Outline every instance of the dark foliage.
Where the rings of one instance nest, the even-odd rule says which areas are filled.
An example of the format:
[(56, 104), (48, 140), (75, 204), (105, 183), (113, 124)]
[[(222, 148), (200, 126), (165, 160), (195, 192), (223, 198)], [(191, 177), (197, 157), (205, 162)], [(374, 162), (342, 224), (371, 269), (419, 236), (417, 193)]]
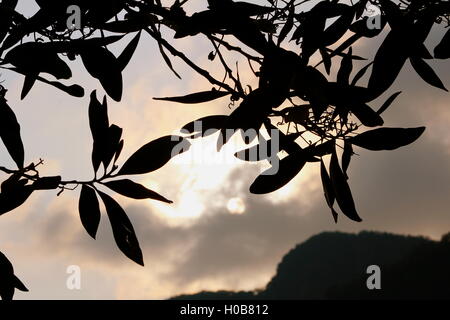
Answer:
[[(202, 129), (198, 130), (192, 122), (183, 127), (182, 136), (165, 136), (148, 143), (135, 152), (121, 167), (118, 163), (124, 144), (121, 127), (109, 122), (106, 96), (100, 102), (95, 91), (91, 93), (89, 120), (93, 141), (92, 155), (93, 179), (89, 181), (65, 181), (60, 176), (40, 177), (38, 168), (44, 161), (28, 164), (17, 118), (5, 99), (6, 89), (0, 88), (0, 137), (17, 166), (13, 169), (0, 167), (9, 177), (1, 184), (0, 203), (0, 216), (23, 204), (35, 190), (66, 190), (81, 187), (79, 206), (81, 221), (89, 235), (95, 237), (100, 218), (99, 199), (104, 203), (118, 247), (131, 259), (143, 265), (142, 254), (132, 225), (126, 214), (115, 200), (99, 189), (103, 187), (132, 199), (151, 199), (171, 203), (165, 197), (132, 181), (118, 176), (150, 173), (162, 167), (173, 157), (189, 149), (189, 140), (219, 132), (218, 149), (228, 142), (234, 131), (243, 130), (246, 144), (258, 139), (258, 146), (236, 153), (238, 159), (251, 160), (247, 155), (254, 151), (258, 154), (257, 161), (272, 161), (278, 154), (263, 155), (260, 151), (276, 144), (285, 156), (279, 162), (280, 166), (273, 175), (260, 174), (249, 188), (255, 194), (270, 193), (289, 183), (307, 164), (319, 162), (325, 197), (336, 222), (339, 214), (334, 204), (351, 220), (360, 221), (348, 182), (348, 170), (355, 146), (373, 150), (391, 150), (412, 143), (420, 137), (425, 128), (378, 128), (366, 131), (366, 127), (381, 127), (385, 122), (380, 115), (390, 107), (400, 92), (393, 93), (376, 112), (372, 101), (387, 92), (408, 60), (421, 78), (430, 85), (443, 90), (448, 90), (426, 60), (450, 58), (450, 37), (448, 31), (431, 53), (424, 43), (433, 26), (439, 24), (448, 25), (450, 10), (448, 1), (423, 0), (419, 1), (362, 0), (350, 5), (342, 2), (323, 0), (311, 7), (308, 1), (268, 1), (262, 5), (230, 0), (208, 0), (207, 10), (188, 15), (185, 10), (189, 0), (175, 0), (170, 7), (163, 6), (159, 0), (61, 0), (57, 1), (35, 0), (40, 9), (28, 19), (17, 11), (19, 0), (3, 0), (0, 4), (0, 68), (21, 74), (24, 78), (21, 99), (25, 98), (38, 80), (76, 97), (84, 97), (85, 89), (78, 84), (66, 84), (72, 77), (72, 61), (79, 60), (92, 77), (98, 80), (107, 95), (116, 102), (121, 100), (124, 86), (122, 73), (132, 58), (144, 31), (155, 40), (163, 60), (171, 71), (180, 78), (171, 61), (172, 57), (178, 58), (211, 83), (213, 88), (179, 97), (155, 98), (164, 101), (189, 104), (196, 104), (227, 97), (234, 108), (230, 115), (219, 115), (202, 118)], [(188, 58), (188, 54), (175, 48), (166, 34), (174, 34), (174, 39), (198, 36), (207, 37), (214, 49), (206, 57), (223, 65), (225, 76), (221, 82)], [(389, 30), (373, 60), (357, 71), (357, 63), (366, 59), (355, 54), (353, 48), (357, 41), (378, 36), (384, 30)], [(246, 59), (258, 82), (257, 89), (242, 83), (237, 63), (235, 71), (229, 67), (223, 50), (236, 52)], [(67, 8), (75, 4), (80, 10), (81, 30), (69, 29)], [(380, 7), (379, 23), (375, 28), (364, 14), (369, 4)], [(121, 53), (114, 53), (110, 46), (122, 41), (127, 34), (134, 34)], [(369, 70), (368, 83), (364, 86), (357, 85)], [(333, 65), (339, 65), (333, 81), (330, 76)], [(269, 140), (258, 133), (265, 129), (270, 136)], [(322, 59), (316, 66), (311, 63), (317, 55)], [(337, 18), (329, 26), (326, 22), (329, 18)], [(327, 170), (326, 157), (331, 159)], [(236, 40), (241, 44), (237, 47), (232, 40)], [(344, 150), (340, 161), (340, 147)]]
[[(450, 299), (450, 278), (448, 272), (450, 265), (450, 247), (445, 235), (440, 243), (419, 237), (408, 237), (384, 233), (362, 232), (356, 235), (340, 233), (323, 233), (315, 236), (297, 246), (284, 256), (278, 267), (275, 275), (264, 289), (252, 292), (203, 292), (192, 295), (182, 295), (172, 299), (200, 300), (233, 299)], [(369, 276), (366, 272), (367, 267), (374, 264), (381, 268), (381, 290), (367, 290), (366, 281)]]
[(15, 289), (22, 291), (29, 291), (26, 287), (21, 281), (14, 273), (14, 269), (13, 266), (6, 256), (0, 251), (0, 297), (4, 300), (12, 300), (14, 293)]

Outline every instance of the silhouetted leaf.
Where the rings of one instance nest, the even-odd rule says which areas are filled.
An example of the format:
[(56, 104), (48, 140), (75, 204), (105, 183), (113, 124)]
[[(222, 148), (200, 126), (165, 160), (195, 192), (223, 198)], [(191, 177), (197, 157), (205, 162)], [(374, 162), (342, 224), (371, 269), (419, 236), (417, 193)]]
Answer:
[(16, 188), (15, 193), (0, 193), (0, 216), (15, 209), (23, 204), (29, 197), (33, 191), (33, 188), (30, 186), (24, 186)]
[(351, 83), (351, 86), (355, 86), (357, 83), (364, 75), (368, 69), (373, 63), (374, 62), (371, 62), (359, 70), (353, 79)]
[(138, 45), (141, 33), (142, 32), (138, 32), (138, 33), (130, 42), (119, 56), (117, 59), (118, 66), (121, 71), (123, 71), (130, 61)]
[(36, 73), (34, 74), (27, 74), (24, 79), (24, 82), (21, 94), (21, 99), (23, 100), (28, 94), (31, 90), (35, 83), (37, 79), (38, 74)]
[(350, 47), (348, 52), (342, 59), (340, 68), (337, 74), (337, 82), (343, 84), (349, 84), (349, 78), (353, 68), (353, 63), (351, 58), (352, 54), (352, 48)]
[(330, 164), (330, 175), (333, 188), (336, 199), (339, 206), (343, 214), (344, 214), (350, 219), (358, 222), (362, 221), (357, 212), (355, 206), (351, 192), (345, 176), (339, 164), (336, 152), (334, 151), (332, 154)]
[(184, 96), (173, 97), (153, 98), (154, 100), (158, 100), (174, 102), (188, 104), (194, 104), (208, 102), (231, 94), (228, 92), (214, 90), (210, 90), (212, 91), (205, 91), (191, 94)]
[(324, 31), (322, 43), (325, 47), (333, 44), (343, 37), (349, 28), (353, 20), (355, 12), (354, 7), (346, 6), (344, 13)]
[(337, 223), (338, 219), (338, 214), (333, 208), (335, 200), (335, 196), (332, 183), (324, 164), (323, 160), (321, 160), (321, 177), (324, 194), (327, 204), (331, 210), (334, 221)]
[(0, 295), (1, 299), (5, 301), (9, 301), (13, 299), (14, 292), (16, 288), (22, 291), (28, 291), (28, 290), (21, 280), (14, 275), (14, 270), (13, 266), (6, 256), (0, 251)]
[(229, 140), (235, 132), (239, 129), (247, 134), (251, 134), (252, 136), (247, 136), (250, 141), (245, 141), (247, 144), (255, 138), (264, 121), (269, 114), (271, 109), (279, 105), (282, 101), (278, 100), (278, 96), (274, 95), (274, 91), (272, 91), (259, 88), (254, 90), (244, 98), (240, 105), (231, 113), (223, 127), (219, 136), (217, 144), (217, 150), (219, 151)]
[(422, 59), (418, 57), (412, 56), (410, 59), (411, 64), (417, 73), (424, 81), (433, 86), (439, 88), (443, 90), (448, 91), (440, 79), (436, 74), (432, 68)]
[(380, 115), (376, 112), (369, 106), (367, 104), (361, 103), (362, 104), (348, 106), (350, 109), (356, 117), (360, 120), (363, 125), (370, 127), (380, 126), (384, 124), (384, 122)]
[(318, 157), (322, 157), (330, 154), (334, 151), (335, 145), (335, 141), (333, 140), (329, 140), (327, 141), (322, 143), (317, 145), (317, 144), (312, 145), (304, 149), (304, 153), (313, 156)]
[[(278, 166), (278, 170), (274, 174), (274, 167), (265, 171), (257, 177), (250, 187), (250, 192), (254, 194), (263, 194), (270, 193), (277, 190), (281, 188), (289, 182), (299, 173), (306, 163), (306, 161), (302, 153), (298, 152), (300, 153), (291, 154), (279, 161)], [(275, 166), (275, 171), (277, 168)]]
[(123, 175), (142, 174), (154, 171), (162, 167), (173, 157), (187, 151), (190, 147), (189, 141), (179, 136), (165, 136), (152, 141), (142, 147), (137, 151), (128, 159), (120, 170), (118, 174)]
[(332, 63), (330, 55), (326, 49), (324, 48), (319, 48), (320, 54), (321, 54), (325, 69), (328, 75), (329, 73), (330, 75), (331, 67)]
[(167, 199), (158, 193), (128, 179), (123, 179), (125, 180), (120, 180), (112, 181), (104, 183), (107, 187), (116, 192), (124, 196), (135, 199), (152, 199), (168, 203), (173, 203), (173, 201)]
[(398, 4), (392, 1), (388, 0), (379, 0), (380, 5), (386, 16), (388, 22), (392, 29), (396, 29), (397, 28), (403, 23), (403, 17), (402, 13)]
[(0, 136), (9, 153), (20, 170), (24, 165), (24, 149), (20, 133), (20, 126), (15, 115), (13, 111), (6, 102), (5, 98), (0, 96)]
[(350, 164), (351, 158), (353, 154), (353, 150), (352, 145), (348, 140), (349, 139), (345, 139), (344, 142), (344, 150), (342, 156), (342, 169), (346, 179), (348, 179), (347, 172), (348, 169)]
[(61, 83), (54, 81), (47, 81), (44, 79), (40, 77), (38, 77), (38, 81), (39, 80), (55, 87), (75, 97), (84, 97), (84, 90), (81, 86), (76, 84), (68, 86), (65, 85)]
[(98, 101), (96, 95), (96, 91), (93, 91), (90, 96), (89, 113), (89, 122), (93, 140), (92, 162), (95, 173), (97, 171), (102, 161), (105, 157), (105, 145), (107, 140), (107, 136), (109, 128), (108, 112), (107, 109), (106, 99), (105, 98), (103, 104)]
[(100, 209), (98, 200), (94, 189), (83, 184), (81, 191), (79, 201), (79, 213), (82, 224), (85, 229), (90, 236), (95, 240), (101, 217)]
[(21, 205), (27, 200), (34, 190), (33, 186), (27, 185), (28, 181), (27, 179), (20, 179), (20, 175), (16, 174), (13, 174), (6, 180), (1, 184), (0, 203), (0, 215), (6, 213), (15, 209)]
[(319, 119), (330, 103), (329, 98), (325, 93), (328, 92), (329, 83), (327, 79), (320, 71), (309, 66), (298, 69), (292, 82), (292, 87), (294, 90), (296, 95), (302, 99), (310, 102), (315, 119)]
[(401, 93), (401, 91), (400, 91), (391, 95), (380, 108), (377, 112), (377, 113), (381, 115), (384, 111), (386, 111), (393, 102)]
[(104, 168), (107, 168), (118, 151), (120, 147), (120, 143), (122, 135), (122, 128), (118, 127), (119, 126), (112, 124), (108, 129), (106, 137), (105, 135), (104, 148), (104, 154), (102, 158), (102, 162), (104, 166)]
[(24, 292), (28, 292), (29, 291), (28, 289), (18, 277), (14, 275), (13, 278), (13, 286), (19, 290)]
[(59, 185), (61, 181), (61, 176), (51, 176), (47, 177), (41, 177), (36, 180), (32, 185), (35, 190), (52, 190), (58, 188)]
[(158, 44), (159, 50), (166, 64), (173, 73), (177, 78), (181, 79), (181, 77), (176, 71), (174, 68), (172, 63), (170, 59), (166, 53), (163, 46), (159, 41)]
[(193, 137), (205, 137), (214, 133), (223, 128), (228, 116), (224, 115), (211, 115), (213, 116), (208, 116), (198, 119), (187, 124), (183, 126), (181, 130), (190, 133), (199, 133), (199, 135), (194, 135)]
[(113, 164), (114, 163), (116, 163), (123, 149), (124, 145), (124, 140), (120, 140), (115, 153), (114, 158)]
[[(66, 63), (59, 57), (57, 52), (51, 47), (39, 42), (28, 42), (15, 47), (8, 52), (5, 57), (5, 62), (9, 63), (28, 74), (37, 76), (41, 72), (50, 74), (59, 79), (68, 79), (72, 76), (72, 72)], [(30, 57), (34, 57), (31, 60)]]
[(371, 76), (369, 80), (368, 87), (371, 93), (370, 100), (372, 100), (376, 98), (386, 91), (394, 82), (404, 65), (408, 56), (408, 49), (409, 45), (402, 33), (391, 30), (378, 50), (374, 60), (374, 63)]
[[(303, 150), (295, 141), (300, 135), (297, 133), (286, 135), (280, 130), (269, 122), (265, 122), (264, 124), (267, 131), (271, 139), (271, 140), (278, 141), (278, 143), (272, 144), (271, 141), (270, 146), (274, 151), (276, 150), (278, 151), (283, 150), (290, 154), (294, 154), (298, 152), (303, 152)], [(308, 152), (305, 151), (305, 154), (308, 155)], [(276, 145), (279, 144), (279, 146)]]
[[(61, 90), (75, 97), (83, 97), (84, 95), (84, 90), (81, 86), (76, 84), (68, 86), (61, 83), (57, 81), (51, 81), (44, 78), (38, 75), (36, 79), (42, 82), (52, 86)], [(13, 70), (24, 75), (27, 75), (27, 73), (19, 69), (15, 68), (10, 68), (10, 70)], [(24, 91), (22, 94), (22, 100), (24, 96)]]
[(133, 227), (131, 222), (122, 208), (115, 200), (108, 195), (102, 192), (98, 192), (105, 206), (112, 229), (115, 241), (119, 249), (130, 259), (140, 265), (144, 267), (143, 255)]
[(103, 47), (91, 46), (83, 50), (80, 54), (84, 65), (91, 76), (99, 80), (102, 86), (110, 97), (117, 101), (121, 100), (123, 88), (123, 82), (121, 73), (122, 69), (115, 56), (110, 51)]
[[(258, 144), (250, 148), (245, 149), (237, 152), (233, 155), (237, 158), (244, 161), (259, 161), (269, 159), (275, 156), (281, 150), (278, 150), (280, 146), (272, 145), (272, 139), (267, 140), (262, 137), (260, 137)], [(273, 147), (276, 150), (272, 150)]]
[(302, 22), (301, 28), (296, 31), (301, 30), (300, 34), (296, 35), (297, 37), (301, 36), (303, 38), (302, 45), (302, 55), (305, 59), (309, 59), (309, 58), (318, 48), (322, 47), (323, 41), (323, 31), (325, 27), (327, 18), (326, 13), (327, 8), (330, 4), (326, 1), (322, 1), (317, 4), (308, 12), (304, 14), (304, 19)]
[(289, 10), (289, 13), (285, 23), (278, 37), (277, 44), (279, 46), (289, 33), (292, 29), (294, 25), (294, 21), (295, 7), (293, 6), (291, 6)]
[(438, 59), (446, 59), (450, 58), (450, 30), (448, 30), (443, 37), (441, 41), (434, 49), (434, 57)]
[(365, 149), (377, 151), (380, 150), (393, 150), (411, 143), (418, 139), (422, 135), (425, 130), (425, 127), (419, 127), (417, 128), (380, 128), (364, 132), (354, 137), (350, 138), (350, 142), (355, 145), (365, 148)]

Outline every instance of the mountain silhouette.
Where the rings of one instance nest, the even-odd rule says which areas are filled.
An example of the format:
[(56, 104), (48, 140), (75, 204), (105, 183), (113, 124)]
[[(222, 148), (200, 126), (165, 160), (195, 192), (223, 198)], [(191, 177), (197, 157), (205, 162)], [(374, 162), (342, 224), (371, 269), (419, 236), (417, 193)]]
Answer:
[[(178, 300), (191, 299), (195, 300), (222, 299), (366, 299), (423, 299), (450, 298), (450, 235), (445, 235), (440, 242), (421, 237), (406, 236), (384, 233), (363, 231), (358, 234), (352, 234), (337, 232), (327, 232), (316, 235), (298, 245), (284, 256), (278, 266), (276, 273), (263, 290), (251, 292), (231, 292), (227, 291), (211, 292), (202, 292), (191, 295), (182, 295), (172, 298)], [(381, 271), (381, 290), (368, 290), (366, 283), (369, 275), (366, 268), (371, 265), (378, 265)]]

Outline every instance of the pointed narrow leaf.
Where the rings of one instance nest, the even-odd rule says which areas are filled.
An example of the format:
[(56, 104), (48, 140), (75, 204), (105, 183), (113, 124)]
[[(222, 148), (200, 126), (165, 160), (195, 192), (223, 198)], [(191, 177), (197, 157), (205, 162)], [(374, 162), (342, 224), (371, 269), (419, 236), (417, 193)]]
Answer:
[(106, 138), (104, 144), (104, 156), (103, 154), (102, 162), (104, 166), (104, 168), (108, 168), (109, 165), (114, 157), (120, 146), (120, 143), (122, 135), (123, 129), (113, 124), (108, 128), (107, 135), (104, 137)]
[(286, 21), (281, 31), (280, 32), (277, 42), (277, 45), (280, 46), (280, 44), (281, 44), (292, 29), (294, 25), (295, 6), (291, 6), (289, 10), (289, 13)]
[(153, 98), (155, 100), (167, 101), (188, 104), (194, 104), (207, 102), (212, 101), (216, 99), (221, 98), (230, 94), (229, 92), (220, 91), (214, 90), (210, 90), (212, 91), (207, 91), (195, 93), (184, 96), (173, 97)]
[(356, 117), (360, 120), (363, 125), (370, 127), (380, 126), (384, 124), (384, 121), (380, 115), (376, 112), (369, 106), (367, 104), (361, 103), (361, 104), (350, 106), (350, 109)]
[(350, 164), (351, 158), (353, 154), (353, 150), (352, 145), (347, 138), (344, 142), (344, 150), (342, 156), (342, 167), (344, 174), (348, 180), (347, 171), (348, 169)]
[(102, 103), (97, 99), (95, 90), (91, 94), (89, 107), (88, 111), (89, 113), (89, 123), (93, 139), (92, 161), (93, 167), (96, 173), (102, 161), (105, 157), (105, 148), (108, 135), (109, 127), (109, 123), (107, 105), (106, 100)]
[(24, 165), (24, 149), (21, 137), (20, 130), (20, 126), (15, 115), (13, 111), (6, 102), (6, 100), (2, 97), (0, 97), (0, 137), (9, 153), (20, 170)]
[(419, 127), (417, 128), (380, 128), (373, 130), (367, 131), (349, 139), (351, 143), (358, 146), (366, 149), (375, 151), (382, 150), (393, 150), (406, 145), (410, 144), (418, 139), (422, 135), (425, 130), (425, 127)]
[(96, 236), (101, 217), (100, 211), (99, 204), (96, 194), (93, 188), (83, 185), (81, 191), (79, 201), (79, 206), (78, 206), (80, 218), (83, 226), (89, 235), (95, 240)]
[(173, 73), (177, 78), (181, 79), (181, 77), (176, 71), (174, 68), (172, 63), (170, 59), (166, 53), (163, 46), (159, 41), (158, 44), (159, 50), (166, 64)]
[(143, 267), (144, 264), (142, 252), (132, 224), (122, 207), (111, 197), (103, 192), (98, 192), (105, 206), (112, 229), (115, 241), (119, 249), (130, 259)]
[(115, 153), (114, 158), (113, 164), (114, 162), (114, 165), (117, 161), (123, 149), (124, 145), (124, 140), (120, 140)]
[(27, 74), (25, 77), (23, 86), (21, 94), (21, 100), (23, 100), (28, 94), (31, 90), (35, 83), (37, 79), (37, 74)]
[(393, 102), (401, 93), (401, 91), (400, 91), (391, 95), (380, 108), (377, 112), (377, 114), (381, 115), (382, 113), (388, 109)]
[(84, 93), (84, 88), (79, 85), (76, 84), (68, 86), (56, 81), (49, 81), (43, 78), (39, 77), (38, 76), (38, 80), (53, 86), (75, 97), (84, 97), (85, 91)]
[(123, 71), (126, 67), (130, 61), (138, 45), (141, 33), (142, 32), (138, 32), (138, 33), (130, 42), (119, 56), (117, 59), (117, 61), (119, 68)]
[(162, 167), (173, 157), (187, 151), (191, 147), (189, 141), (179, 136), (165, 136), (150, 142), (142, 147), (137, 151), (128, 159), (120, 170), (118, 174), (123, 175), (142, 174), (154, 171)]
[(22, 205), (27, 200), (34, 190), (31, 186), (23, 186), (17, 188), (14, 193), (0, 193), (0, 216), (15, 209)]
[(102, 86), (110, 97), (117, 101), (121, 100), (123, 88), (123, 83), (121, 71), (121, 67), (116, 58), (107, 48), (91, 46), (84, 50), (80, 54), (84, 65), (91, 76), (99, 80)]
[(23, 204), (27, 200), (34, 190), (33, 186), (27, 185), (28, 181), (27, 179), (20, 179), (20, 174), (13, 174), (1, 184), (0, 203), (0, 215), (6, 213), (15, 209)]
[(350, 219), (358, 222), (362, 221), (357, 212), (355, 206), (351, 191), (344, 174), (340, 168), (336, 152), (334, 151), (331, 158), (330, 165), (330, 175), (333, 188), (336, 200), (343, 214), (344, 214)]
[[(52, 86), (61, 90), (75, 97), (83, 97), (84, 95), (84, 90), (81, 86), (76, 84), (68, 86), (61, 83), (57, 81), (51, 81), (44, 78), (40, 76), (37, 76), (37, 80)], [(16, 68), (10, 68), (10, 70), (14, 70), (15, 72), (20, 73), (24, 75), (28, 74), (22, 70), (20, 70)]]
[(14, 287), (23, 292), (27, 292), (29, 291), (28, 289), (23, 283), (17, 276), (13, 275), (13, 279), (12, 282)]
[(368, 101), (372, 100), (378, 97), (388, 89), (393, 84), (404, 65), (408, 57), (408, 49), (409, 45), (403, 34), (394, 30), (391, 30), (378, 50), (375, 57), (372, 72), (369, 80), (368, 87), (370, 93), (370, 98)]
[(353, 20), (355, 14), (355, 10), (349, 6), (348, 9), (332, 24), (324, 31), (323, 36), (323, 45), (328, 46), (333, 44), (343, 37), (344, 35), (350, 27)]
[(349, 78), (353, 68), (353, 64), (351, 56), (352, 56), (352, 48), (350, 47), (348, 52), (342, 59), (340, 68), (337, 75), (337, 82), (341, 84), (348, 85), (349, 83)]
[[(37, 76), (40, 73), (47, 73), (52, 75), (58, 79), (69, 79), (72, 75), (71, 69), (68, 66), (58, 55), (57, 51), (52, 47), (47, 45), (47, 44), (36, 41), (37, 42), (26, 42), (15, 47), (8, 52), (5, 57), (5, 62), (10, 63), (28, 74)], [(34, 57), (31, 60), (30, 57)]]
[(112, 190), (124, 196), (135, 199), (152, 199), (157, 200), (168, 203), (173, 203), (173, 201), (167, 199), (158, 193), (128, 179), (120, 180), (106, 182), (105, 185)]
[(330, 55), (326, 49), (324, 48), (319, 48), (319, 50), (320, 54), (321, 54), (325, 69), (328, 75), (329, 74), (330, 74), (332, 63)]
[(335, 196), (331, 180), (325, 167), (323, 160), (321, 160), (321, 177), (324, 194), (327, 204), (331, 210), (334, 220), (337, 224), (338, 215), (336, 211), (335, 211), (333, 207), (335, 200)]
[(363, 77), (368, 69), (373, 63), (374, 62), (371, 62), (359, 70), (353, 79), (351, 83), (351, 86), (355, 86), (359, 80)]
[[(244, 161), (259, 161), (269, 159), (273, 157), (277, 154), (279, 150), (272, 150), (272, 147), (277, 147), (272, 145), (272, 139), (266, 140), (263, 138), (259, 138), (259, 144), (249, 148), (237, 152), (233, 155), (237, 158)], [(274, 154), (271, 153), (274, 152)]]
[[(250, 192), (254, 194), (265, 194), (270, 193), (277, 190), (281, 188), (288, 183), (299, 173), (306, 163), (306, 160), (301, 153), (295, 153), (287, 156), (277, 163), (278, 168), (274, 167), (265, 171), (257, 177), (250, 187)], [(275, 174), (273, 169), (278, 169)]]
[(434, 54), (435, 58), (440, 59), (446, 59), (450, 58), (450, 28), (445, 34), (442, 39), (440, 43), (436, 46), (434, 50)]
[(411, 64), (417, 73), (424, 81), (433, 86), (439, 88), (443, 90), (448, 91), (440, 79), (436, 74), (432, 68), (421, 58), (412, 56), (410, 59)]

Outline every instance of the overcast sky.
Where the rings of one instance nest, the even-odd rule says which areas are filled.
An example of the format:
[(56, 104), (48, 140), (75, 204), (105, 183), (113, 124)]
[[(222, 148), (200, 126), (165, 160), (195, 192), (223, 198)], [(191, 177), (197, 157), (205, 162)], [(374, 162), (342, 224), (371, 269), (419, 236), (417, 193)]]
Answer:
[[(247, 189), (260, 171), (260, 167), (232, 159), (235, 145), (225, 148), (217, 161), (192, 159), (192, 154), (214, 154), (216, 136), (194, 144), (191, 152), (155, 172), (136, 179), (176, 202), (172, 206), (151, 201), (131, 201), (119, 196), (115, 197), (126, 210), (135, 227), (144, 255), (146, 266), (140, 267), (129, 260), (116, 248), (106, 216), (103, 215), (97, 241), (92, 240), (82, 228), (77, 211), (78, 191), (69, 191), (58, 197), (54, 191), (36, 193), (21, 207), (0, 218), (0, 249), (13, 261), (16, 273), (30, 289), (29, 293), (16, 293), (17, 299), (157, 299), (204, 290), (250, 290), (263, 287), (275, 273), (277, 264), (285, 253), (297, 244), (322, 231), (346, 231), (375, 230), (426, 236), (436, 239), (450, 230), (450, 128), (450, 94), (423, 83), (407, 63), (399, 78), (387, 94), (400, 90), (404, 91), (395, 103), (384, 115), (386, 126), (413, 127), (425, 125), (427, 129), (421, 139), (407, 147), (391, 152), (373, 152), (357, 149), (358, 157), (354, 157), (349, 170), (350, 182), (362, 222), (358, 224), (343, 217), (335, 225), (323, 198), (318, 165), (309, 165), (288, 185), (275, 193), (264, 196), (251, 195)], [(79, 63), (74, 63), (74, 81), (83, 85), (87, 94), (81, 99), (71, 97), (44, 84), (37, 83), (25, 100), (19, 101), (23, 78), (11, 73), (2, 74), (3, 84), (8, 90), (7, 98), (21, 124), (27, 162), (45, 159), (42, 174), (63, 176), (65, 180), (92, 178), (90, 155), (92, 141), (88, 125), (87, 111), (90, 90), (98, 89), (98, 97), (104, 92)], [(122, 162), (143, 144), (164, 135), (171, 134), (188, 122), (206, 115), (230, 113), (226, 99), (198, 106), (187, 106), (151, 100), (153, 97), (185, 94), (195, 91), (212, 89), (210, 85), (174, 58), (174, 65), (184, 80), (174, 77), (163, 62), (152, 39), (143, 34), (137, 53), (124, 73), (124, 95), (121, 103), (109, 101), (110, 121), (124, 128), (125, 147), (121, 157)], [(215, 70), (214, 74), (221, 78), (221, 70), (206, 58), (212, 47), (200, 38), (172, 42), (203, 66)], [(80, 265), (82, 273), (82, 289), (71, 291), (66, 288), (66, 268), (71, 265)], [(450, 65), (442, 60), (431, 63), (445, 84), (450, 88)], [(371, 58), (381, 38), (370, 44), (362, 43), (353, 49), (358, 55)], [(14, 167), (4, 147), (0, 143), (0, 165)], [(442, 36), (442, 30), (434, 29), (428, 42), (431, 50)], [(123, 47), (133, 36), (127, 36), (117, 48)], [(384, 97), (371, 105), (376, 109), (382, 104)], [(242, 63), (242, 76), (250, 75)], [(241, 214), (233, 214), (233, 205), (241, 210)], [(231, 66), (238, 57), (228, 56)]]

